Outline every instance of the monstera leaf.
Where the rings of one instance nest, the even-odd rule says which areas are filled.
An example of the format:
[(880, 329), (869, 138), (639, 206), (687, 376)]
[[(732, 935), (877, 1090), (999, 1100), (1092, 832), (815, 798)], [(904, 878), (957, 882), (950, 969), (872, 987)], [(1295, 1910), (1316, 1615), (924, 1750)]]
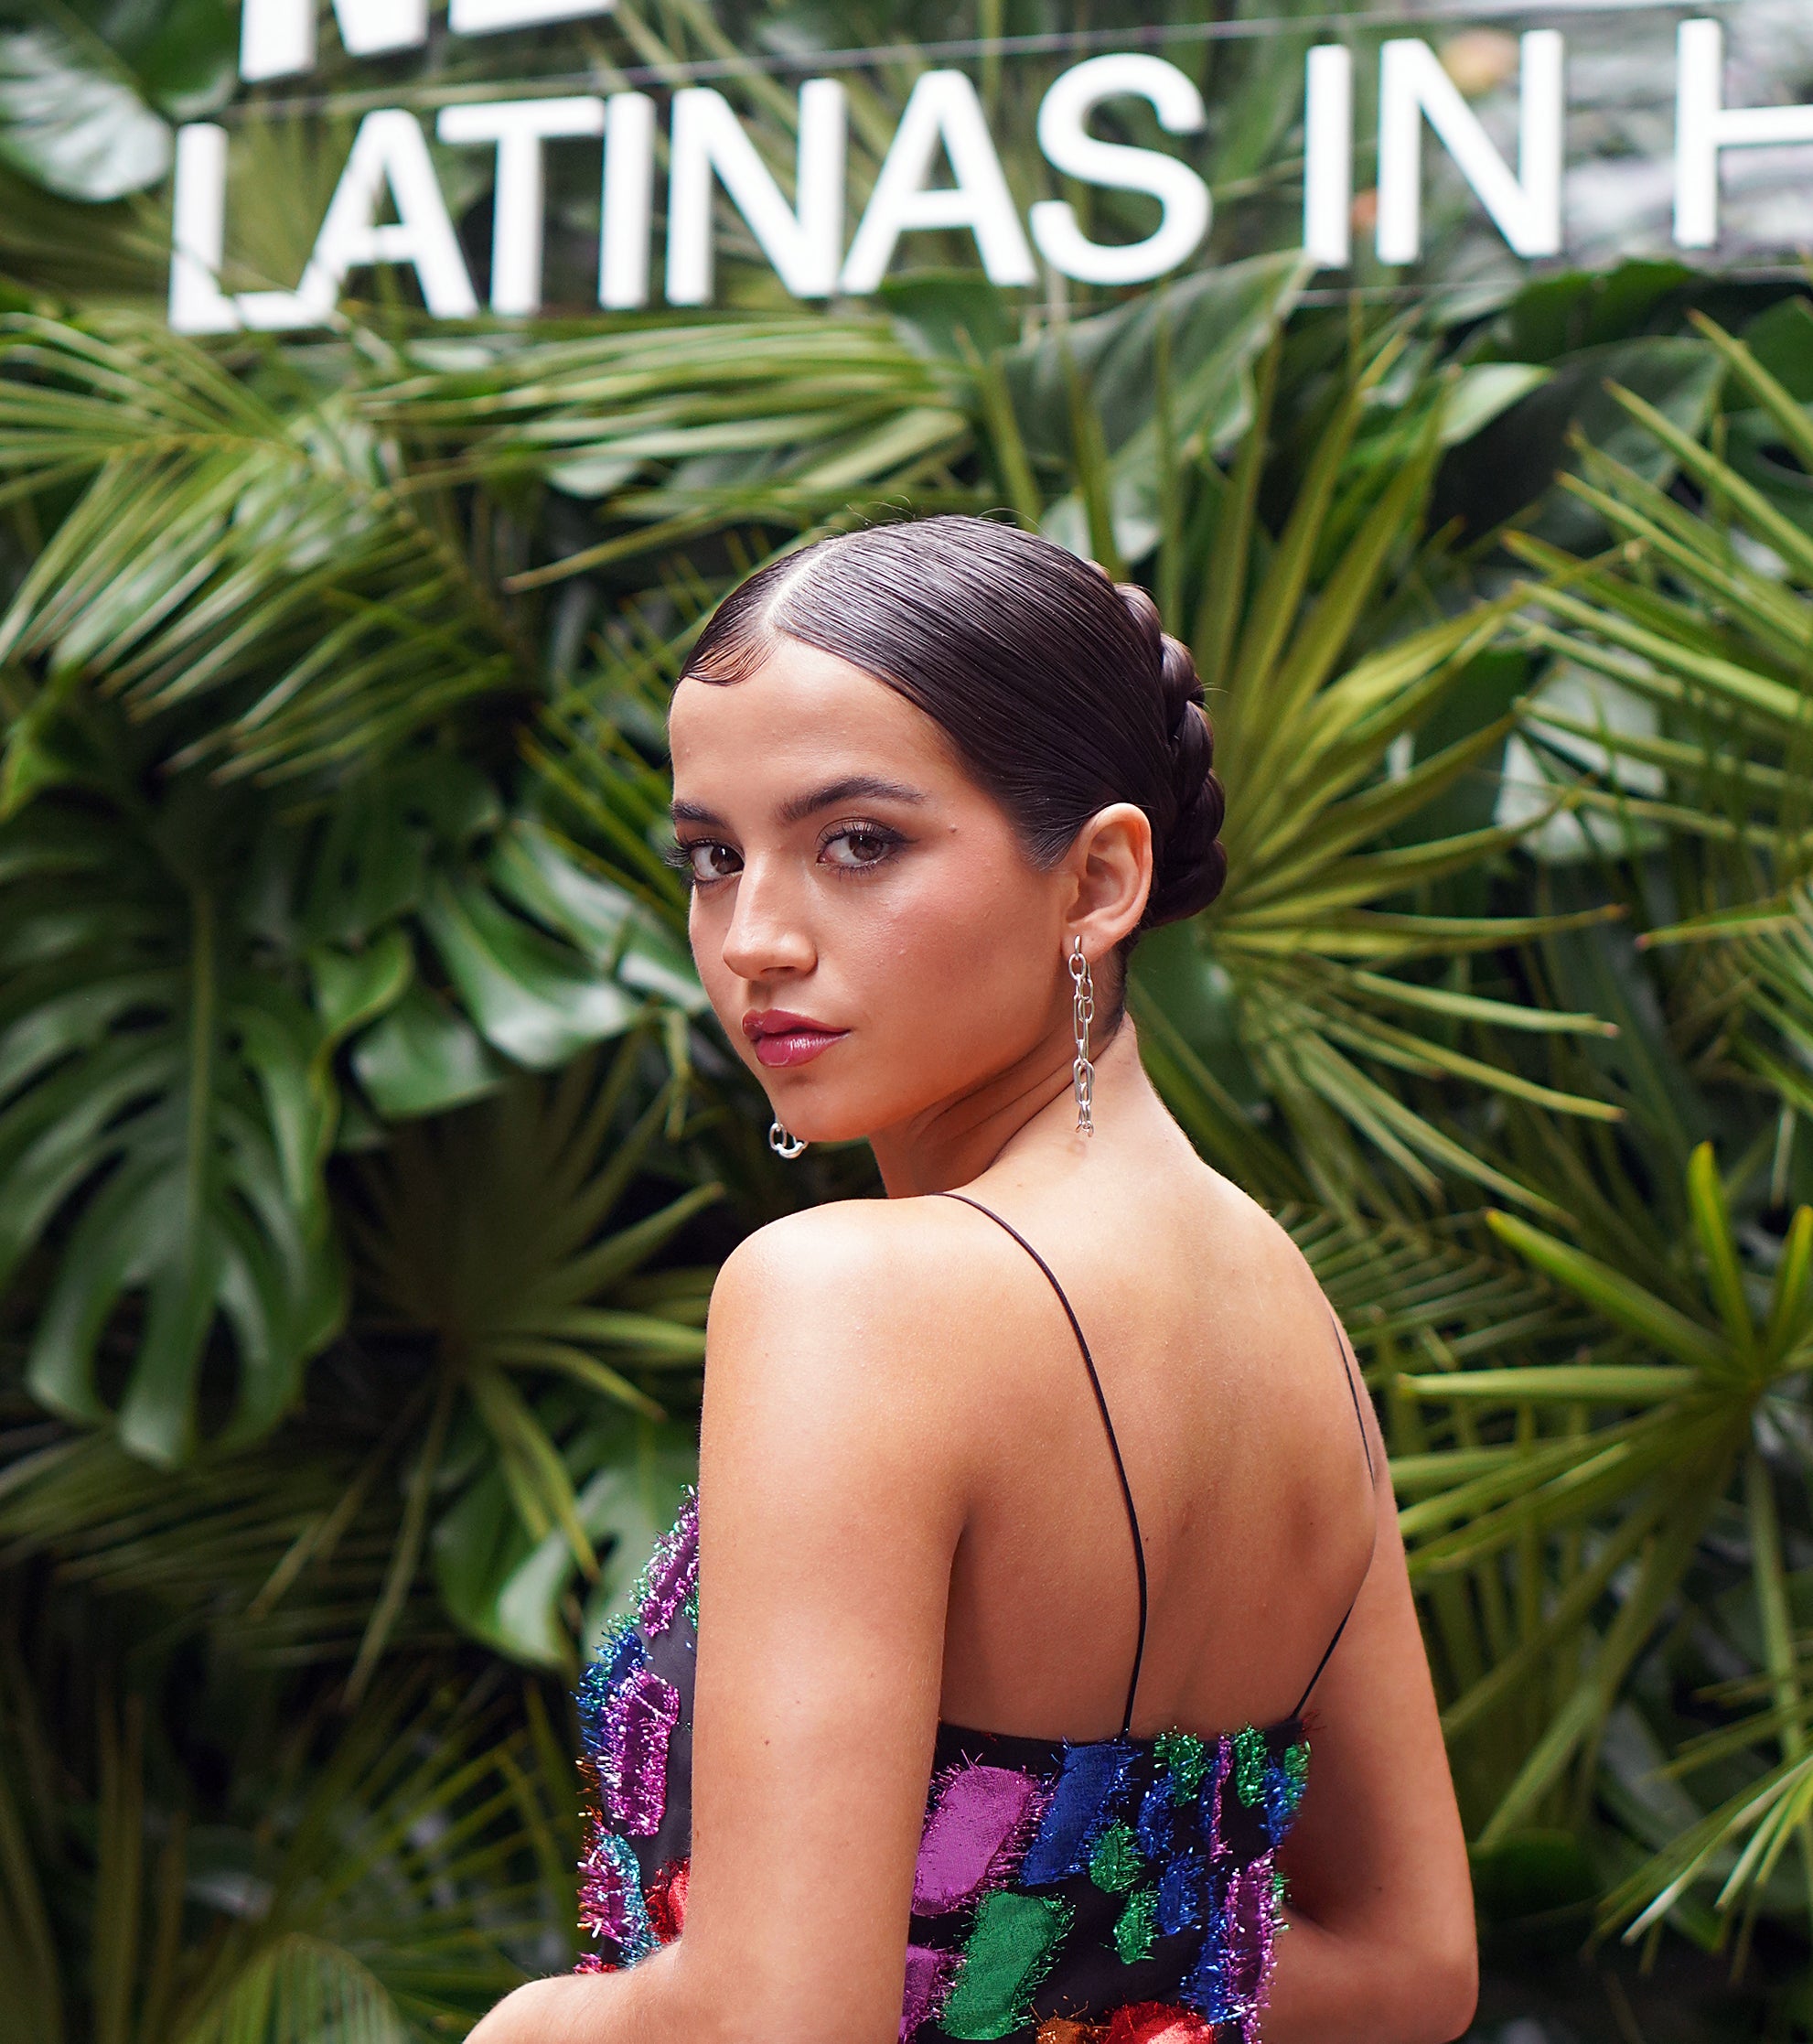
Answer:
[(62, 198), (106, 202), (156, 185), (166, 175), (173, 155), (172, 128), (145, 101), (131, 78), (92, 44), (83, 50), (56, 29), (43, 27), (0, 35), (0, 158)]
[[(0, 830), (0, 1284), (14, 1280), (33, 1251), (55, 1265), (32, 1338), (29, 1382), (41, 1402), (70, 1416), (99, 1421), (115, 1403), (123, 1437), (141, 1455), (173, 1462), (192, 1447), (203, 1360), (219, 1326), (230, 1327), (240, 1367), (226, 1431), (249, 1436), (271, 1425), (295, 1394), (301, 1363), (338, 1325), (345, 1293), (319, 1178), (334, 1135), (334, 1101), (327, 1069), (337, 1029), (292, 988), (265, 973), (215, 885), (219, 840), (244, 829), (231, 802), (190, 788), (140, 830), (121, 816), (36, 805)], [(383, 999), (400, 962), (379, 951), (341, 1001), (341, 1031)]]
[[(431, 1545), (434, 1574), (445, 1605), (468, 1633), (519, 1662), (558, 1667), (571, 1662), (571, 1598), (579, 1565), (565, 1534), (556, 1527), (537, 1538), (515, 1507), (503, 1469), (490, 1466), (435, 1525)], [(558, 1393), (537, 1406), (538, 1421), (570, 1435), (561, 1458), (574, 1486), (575, 1513), (597, 1556), (597, 1573), (585, 1600), (582, 1626), (591, 1641), (630, 1604), (634, 1581), (658, 1537), (670, 1527), (698, 1466), (693, 1428), (612, 1412), (591, 1419), (574, 1431)]]
[(486, 777), (438, 748), (354, 779), (289, 812), (198, 775), (148, 773), (155, 742), (77, 690), (56, 718), (21, 718), (7, 751), (14, 813), (0, 824), (0, 1290), (35, 1296), (29, 1387), (54, 1412), (91, 1423), (113, 1420), (132, 1451), (164, 1464), (182, 1460), (203, 1436), (238, 1445), (264, 1433), (296, 1397), (304, 1365), (342, 1322), (346, 1292), (324, 1170), (336, 1141), (382, 1142), (381, 1116), (434, 1112), (496, 1087), (520, 1063), (558, 1063), (660, 1008), (699, 998), (674, 939), (610, 882), (573, 866), (541, 826), (508, 817)]

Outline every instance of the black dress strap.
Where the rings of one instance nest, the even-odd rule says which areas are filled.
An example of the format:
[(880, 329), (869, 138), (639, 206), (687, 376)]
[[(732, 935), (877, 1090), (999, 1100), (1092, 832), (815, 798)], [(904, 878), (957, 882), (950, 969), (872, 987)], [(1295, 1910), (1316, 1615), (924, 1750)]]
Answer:
[[(1353, 1404), (1366, 1461), (1370, 1487), (1376, 1488), (1377, 1475), (1352, 1367), (1338, 1322), (1330, 1316)], [(1292, 1716), (1300, 1717), (1314, 1688), (1341, 1639), (1357, 1605), (1359, 1592), (1357, 1591), (1315, 1668)]]
[(1131, 1735), (1133, 1708), (1145, 1642), (1148, 1615), (1148, 1584), (1143, 1537), (1124, 1463), (1100, 1378), (1082, 1329), (1066, 1293), (1046, 1260), (1014, 1227), (993, 1210), (961, 1193), (942, 1194), (967, 1205), (993, 1221), (1025, 1252), (1051, 1286), (1066, 1313), (1083, 1360), (1112, 1455), (1132, 1539), (1138, 1589), (1139, 1613), (1138, 1634), (1121, 1730), (1123, 1737)]

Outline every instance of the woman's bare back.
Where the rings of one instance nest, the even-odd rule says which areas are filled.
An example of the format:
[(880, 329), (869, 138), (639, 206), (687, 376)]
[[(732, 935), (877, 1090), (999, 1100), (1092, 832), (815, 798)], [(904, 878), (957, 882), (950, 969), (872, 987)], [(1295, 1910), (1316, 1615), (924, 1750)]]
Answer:
[[(970, 1189), (1037, 1248), (1067, 1296), (1097, 1366), (1143, 1537), (1149, 1612), (1132, 1728), (1143, 1736), (1175, 1726), (1206, 1734), (1282, 1718), (1293, 1711), (1361, 1585), (1373, 1550), (1376, 1511), (1369, 1458), (1340, 1335), (1318, 1286), (1291, 1239), (1247, 1197), (1154, 1129), (1137, 1202), (1098, 1194), (1088, 1205), (994, 1172)], [(983, 1216), (949, 1200), (921, 1202), (930, 1263), (969, 1298), (971, 1337), (953, 1366), (969, 1387), (962, 1452), (973, 1476), (971, 1512), (953, 1563), (941, 1714), (949, 1721), (1039, 1737), (1098, 1737), (1118, 1729), (1138, 1639), (1138, 1572), (1112, 1450), (1064, 1306), (1025, 1251)]]

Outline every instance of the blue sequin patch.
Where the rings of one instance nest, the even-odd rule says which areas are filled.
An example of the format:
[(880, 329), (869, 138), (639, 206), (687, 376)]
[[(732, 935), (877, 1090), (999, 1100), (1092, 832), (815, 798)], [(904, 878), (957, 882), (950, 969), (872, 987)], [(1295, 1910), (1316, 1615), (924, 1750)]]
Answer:
[(1157, 1921), (1160, 1933), (1170, 1937), (1201, 1923), (1208, 1876), (1206, 1865), (1198, 1854), (1187, 1850), (1179, 1852), (1164, 1865), (1160, 1877), (1157, 1898)]
[(1060, 1774), (1040, 1828), (1022, 1865), (1020, 1879), (1026, 1886), (1047, 1885), (1083, 1872), (1098, 1836), (1114, 1814), (1134, 1762), (1134, 1749), (1119, 1739), (1070, 1746), (1064, 1749)]
[(582, 1675), (576, 1690), (575, 1704), (588, 1747), (595, 1747), (602, 1736), (605, 1716), (612, 1694), (631, 1673), (647, 1665), (649, 1652), (631, 1619), (620, 1618), (609, 1628)]
[(1137, 1835), (1141, 1848), (1150, 1858), (1163, 1858), (1170, 1849), (1176, 1827), (1176, 1809), (1169, 1779), (1162, 1776), (1148, 1788), (1143, 1800), (1137, 1825)]

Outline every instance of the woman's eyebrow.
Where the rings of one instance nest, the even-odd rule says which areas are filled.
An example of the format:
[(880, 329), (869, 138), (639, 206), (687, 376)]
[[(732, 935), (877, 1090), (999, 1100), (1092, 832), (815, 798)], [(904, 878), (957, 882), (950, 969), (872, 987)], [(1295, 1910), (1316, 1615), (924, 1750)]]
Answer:
[(689, 823), (723, 827), (723, 819), (703, 805), (677, 799), (670, 804), (670, 818), (676, 823)]
[(928, 800), (924, 791), (878, 777), (860, 774), (844, 777), (781, 803), (777, 817), (783, 825), (798, 823), (823, 809), (854, 800), (892, 801), (917, 804)]

